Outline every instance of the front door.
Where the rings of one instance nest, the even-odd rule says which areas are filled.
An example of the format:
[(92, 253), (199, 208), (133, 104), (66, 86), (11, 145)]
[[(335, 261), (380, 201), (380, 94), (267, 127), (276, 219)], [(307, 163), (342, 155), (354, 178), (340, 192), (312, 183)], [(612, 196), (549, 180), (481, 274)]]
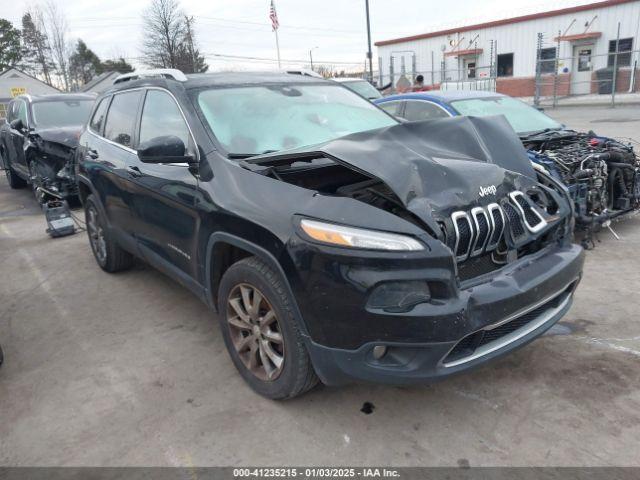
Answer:
[(465, 58), (464, 61), (464, 69), (465, 79), (470, 80), (472, 80), (476, 78), (476, 59), (474, 58)]
[(571, 94), (587, 94), (591, 93), (592, 70), (593, 70), (592, 57), (594, 45), (591, 44), (587, 45), (576, 45), (573, 49), (573, 64), (571, 80)]
[[(189, 277), (196, 279), (195, 259), (197, 240), (198, 217), (195, 210), (195, 196), (197, 189), (197, 178), (187, 164), (155, 164), (143, 163), (136, 158), (129, 166), (136, 173), (131, 180), (135, 186), (135, 213), (138, 224), (136, 235), (140, 251), (147, 261), (162, 269), (169, 267), (169, 274), (177, 274), (179, 278)], [(139, 125), (139, 146), (154, 138), (170, 135), (180, 138), (186, 146), (186, 153), (193, 156), (197, 155), (195, 142), (191, 135), (185, 119), (175, 100), (167, 91), (159, 89), (150, 89), (146, 92)]]
[(22, 119), (23, 129), (21, 130), (10, 128), (10, 133), (11, 141), (9, 146), (9, 158), (12, 167), (15, 171), (20, 172), (21, 176), (25, 178), (28, 177), (28, 171), (26, 163), (25, 150), (24, 150), (27, 132), (29, 127), (29, 123), (26, 103), (23, 99), (18, 99), (15, 106), (16, 110), (16, 118)]

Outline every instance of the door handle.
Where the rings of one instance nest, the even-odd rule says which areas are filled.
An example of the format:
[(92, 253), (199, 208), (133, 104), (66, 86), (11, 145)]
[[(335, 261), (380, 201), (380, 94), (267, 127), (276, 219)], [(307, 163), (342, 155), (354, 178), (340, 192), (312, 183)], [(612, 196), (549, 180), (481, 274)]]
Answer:
[(139, 168), (136, 166), (127, 166), (126, 169), (127, 173), (131, 176), (136, 178), (141, 176), (143, 175)]

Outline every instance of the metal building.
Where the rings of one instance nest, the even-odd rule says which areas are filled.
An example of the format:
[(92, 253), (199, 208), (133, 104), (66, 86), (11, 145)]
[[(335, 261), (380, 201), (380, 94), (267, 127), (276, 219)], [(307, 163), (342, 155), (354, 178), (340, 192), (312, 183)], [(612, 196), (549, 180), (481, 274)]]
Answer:
[(379, 61), (379, 84), (386, 84), (391, 81), (396, 89), (404, 91), (418, 74), (423, 74), (426, 84), (449, 89), (454, 82), (458, 88), (473, 88), (490, 89), (515, 96), (533, 96), (537, 89), (556, 89), (558, 95), (605, 93), (607, 84), (610, 92), (614, 80), (617, 92), (640, 91), (640, 0), (606, 0), (595, 3), (533, 14), (377, 42)]

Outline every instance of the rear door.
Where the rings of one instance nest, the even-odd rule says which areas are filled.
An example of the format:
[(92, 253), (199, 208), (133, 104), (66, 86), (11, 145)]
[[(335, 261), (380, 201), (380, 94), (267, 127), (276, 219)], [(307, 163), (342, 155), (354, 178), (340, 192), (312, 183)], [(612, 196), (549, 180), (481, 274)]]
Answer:
[(134, 185), (132, 181), (138, 173), (129, 166), (137, 160), (137, 152), (133, 148), (135, 140), (135, 125), (144, 91), (140, 89), (116, 93), (111, 97), (104, 98), (95, 110), (89, 125), (83, 161), (84, 169), (99, 193), (101, 202), (104, 207), (112, 229), (121, 244), (130, 251), (135, 249), (136, 222), (134, 216)]
[[(197, 242), (198, 217), (195, 210), (195, 195), (197, 191), (197, 179), (187, 163), (153, 164), (143, 163), (136, 157), (131, 159), (130, 168), (137, 173), (130, 179), (134, 185), (136, 210), (137, 236), (140, 252), (151, 263), (160, 268), (170, 269), (170, 273), (182, 278), (186, 276), (196, 279), (195, 259)], [(196, 158), (198, 154), (195, 142), (182, 111), (174, 97), (166, 90), (158, 88), (149, 88), (146, 93), (140, 117), (138, 136), (138, 146), (154, 138), (169, 135), (177, 136), (183, 141), (189, 154)]]

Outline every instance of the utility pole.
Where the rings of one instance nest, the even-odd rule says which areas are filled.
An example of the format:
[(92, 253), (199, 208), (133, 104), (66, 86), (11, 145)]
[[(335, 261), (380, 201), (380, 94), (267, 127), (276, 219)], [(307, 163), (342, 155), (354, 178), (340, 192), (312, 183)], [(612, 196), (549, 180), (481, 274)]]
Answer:
[(309, 50), (310, 64), (310, 65), (312, 72), (314, 68), (313, 64), (312, 51), (315, 49), (320, 48), (316, 46), (317, 47), (314, 47)]
[(370, 20), (369, 7), (369, 0), (365, 0), (366, 14), (367, 33), (368, 45), (367, 57), (369, 66), (369, 81), (372, 83), (373, 79), (372, 54), (371, 41)]

